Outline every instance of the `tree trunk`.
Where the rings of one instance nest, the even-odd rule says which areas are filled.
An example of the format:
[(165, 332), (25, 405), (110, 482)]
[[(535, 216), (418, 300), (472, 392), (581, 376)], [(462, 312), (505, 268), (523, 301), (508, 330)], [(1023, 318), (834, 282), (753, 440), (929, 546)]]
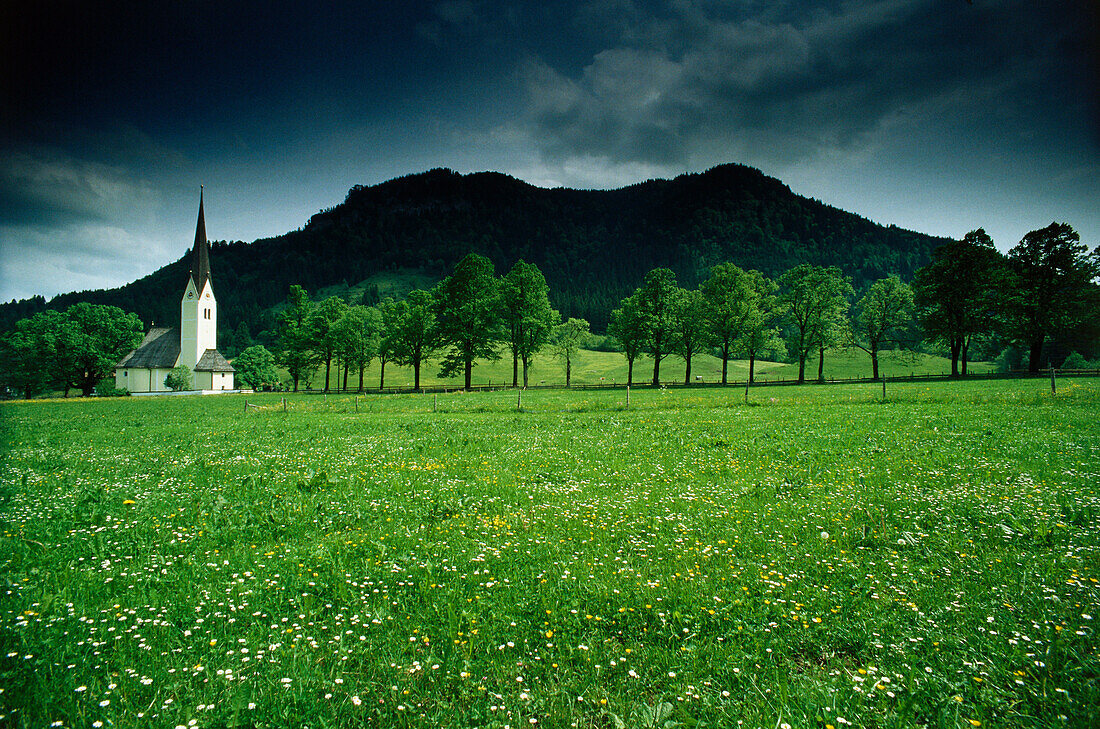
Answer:
[[(512, 387), (515, 388), (518, 386), (518, 369), (519, 359), (515, 352), (513, 352), (513, 373)], [(525, 376), (526, 374), (526, 362), (525, 364)]]
[(953, 338), (951, 344), (951, 377), (956, 378), (959, 376), (959, 359), (962, 343), (961, 339)]
[(749, 369), (748, 380), (750, 384), (754, 382), (754, 374), (755, 356), (755, 352), (750, 352), (749, 365)]
[(691, 355), (689, 352), (685, 358), (685, 385), (691, 385)]
[(348, 388), (348, 381), (349, 367), (347, 362), (345, 360), (344, 365), (343, 379), (342, 388), (345, 393)]
[(825, 348), (820, 346), (819, 353), (819, 359), (818, 372), (817, 379), (819, 383), (825, 381), (823, 372), (824, 356)]
[(299, 376), (296, 374), (292, 376), (293, 382), (293, 392), (298, 392), (299, 388)]
[(870, 353), (872, 364), (872, 380), (879, 380), (879, 364), (877, 347), (872, 344)]
[(522, 362), (523, 366), (523, 387), (525, 390), (528, 386), (529, 378), (529, 365), (530, 359), (525, 357)]
[(358, 392), (364, 392), (364, 379), (365, 363), (360, 362), (359, 371), (359, 377)]
[(801, 384), (805, 382), (805, 374), (806, 354), (801, 352), (800, 352), (799, 356), (799, 360), (798, 383)]
[(384, 383), (385, 371), (386, 360), (380, 358), (380, 374), (379, 391), (382, 391), (384, 387)]
[(571, 360), (567, 355), (566, 360), (566, 387), (571, 387)]
[(420, 367), (421, 363), (419, 359), (418, 359), (413, 362), (414, 372), (414, 390), (419, 392), (420, 388)]
[(960, 352), (961, 371), (961, 375), (965, 377), (967, 374), (968, 352), (969, 346), (969, 342), (964, 339)]
[(634, 358), (628, 358), (628, 380), (627, 385), (632, 387), (632, 374)]
[(1029, 373), (1037, 373), (1040, 371), (1042, 350), (1043, 346), (1044, 337), (1040, 336), (1038, 339), (1030, 343), (1029, 368)]
[(659, 374), (659, 370), (661, 357), (658, 351), (654, 351), (654, 366), (652, 382), (653, 387), (660, 387)]
[(326, 372), (324, 392), (326, 393), (329, 392), (330, 386), (330, 377), (331, 361), (331, 357), (326, 360)]
[(723, 362), (722, 371), (722, 384), (727, 385), (727, 374), (729, 355), (729, 343), (728, 339), (723, 342), (723, 347), (722, 358)]
[(472, 388), (472, 358), (468, 357), (465, 360), (465, 369), (464, 388), (467, 392)]

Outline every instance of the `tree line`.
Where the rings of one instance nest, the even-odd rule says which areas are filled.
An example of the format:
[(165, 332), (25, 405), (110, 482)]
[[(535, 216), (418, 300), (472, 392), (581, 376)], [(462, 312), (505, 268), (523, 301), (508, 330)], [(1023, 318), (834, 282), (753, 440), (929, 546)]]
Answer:
[[(722, 383), (726, 383), (730, 358), (748, 358), (750, 382), (754, 381), (755, 360), (763, 355), (797, 361), (799, 383), (807, 380), (806, 368), (816, 358), (818, 380), (823, 378), (825, 351), (838, 346), (858, 347), (869, 355), (873, 378), (879, 379), (879, 354), (886, 349), (918, 347), (922, 342), (944, 347), (950, 354), (952, 376), (965, 375), (974, 343), (989, 340), (1016, 344), (1027, 352), (1028, 370), (1038, 372), (1046, 343), (1071, 336), (1091, 352), (1100, 341), (1100, 249), (1090, 253), (1070, 225), (1056, 223), (1029, 233), (1005, 255), (981, 228), (936, 249), (929, 264), (917, 270), (910, 284), (893, 275), (873, 281), (858, 298), (851, 279), (836, 266), (796, 265), (774, 278), (727, 262), (716, 265), (696, 288), (681, 288), (671, 268), (654, 268), (610, 315), (606, 333), (627, 361), (630, 384), (636, 359), (643, 354), (653, 358), (652, 385), (660, 384), (660, 367), (670, 354), (684, 360), (684, 383), (691, 383), (693, 356), (712, 352), (722, 359)], [(386, 364), (412, 367), (417, 390), (424, 363), (438, 360), (443, 378), (461, 374), (468, 390), (476, 362), (512, 355), (512, 385), (527, 387), (532, 358), (547, 349), (564, 361), (567, 387), (571, 382), (571, 364), (591, 329), (585, 319), (561, 316), (552, 306), (547, 282), (538, 266), (521, 260), (499, 278), (490, 259), (472, 252), (460, 261), (451, 274), (429, 290), (414, 290), (401, 300), (387, 298), (372, 306), (348, 303), (336, 296), (312, 302), (305, 288), (294, 284), (276, 321), (276, 353), (259, 344), (244, 349), (234, 360), (239, 385), (256, 388), (278, 384), (277, 364), (286, 370), (296, 391), (324, 367), (324, 390), (349, 388), (349, 379), (362, 392), (367, 366), (379, 363), (379, 390), (385, 386)], [(141, 337), (141, 322), (117, 308), (80, 303), (63, 312), (48, 311), (20, 321), (0, 342), (4, 384), (29, 396), (47, 386), (80, 387), (85, 395)]]

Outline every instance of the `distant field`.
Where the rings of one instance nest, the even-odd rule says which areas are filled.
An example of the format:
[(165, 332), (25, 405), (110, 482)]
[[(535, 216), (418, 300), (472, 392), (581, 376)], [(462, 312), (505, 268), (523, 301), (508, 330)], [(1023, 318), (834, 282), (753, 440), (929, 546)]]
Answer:
[[(621, 353), (582, 350), (572, 367), (572, 383), (586, 385), (625, 383), (627, 378), (626, 360)], [(880, 357), (880, 373), (888, 377), (898, 377), (913, 374), (949, 374), (950, 360), (922, 353), (885, 352)], [(826, 353), (825, 374), (828, 379), (870, 378), (871, 368), (869, 356), (859, 350), (845, 349)], [(540, 355), (535, 360), (528, 379), (531, 385), (545, 384), (556, 385), (565, 384), (564, 363), (549, 355)], [(511, 383), (512, 375), (511, 359), (509, 355), (499, 360), (477, 363), (474, 369), (474, 385)], [(693, 357), (692, 381), (721, 382), (721, 359), (708, 355)], [(797, 379), (797, 364), (757, 361), (755, 370), (757, 379)], [(439, 363), (433, 362), (421, 368), (422, 387), (462, 386), (462, 377), (439, 378)], [(677, 357), (667, 357), (661, 364), (661, 381), (681, 384), (684, 380), (684, 361)], [(386, 387), (413, 386), (412, 369), (387, 364)], [(649, 383), (652, 378), (653, 361), (651, 357), (641, 357), (634, 364), (634, 383)], [(748, 360), (734, 360), (729, 363), (728, 377), (729, 381), (745, 381), (748, 376)], [(375, 361), (365, 372), (365, 387), (378, 388), (379, 368)], [(976, 373), (994, 371), (991, 362), (970, 363), (970, 371)], [(324, 387), (324, 367), (313, 377), (312, 386), (319, 389)], [(814, 381), (817, 376), (817, 359), (807, 365), (807, 378)], [(349, 375), (349, 388), (358, 387), (358, 372)], [(333, 388), (342, 385), (342, 378), (333, 374)]]
[(0, 563), (5, 584), (0, 617), (0, 727), (346, 727), (371, 726), (600, 727), (1091, 727), (1100, 724), (1100, 381), (1063, 379), (1055, 397), (1044, 380), (890, 384), (886, 403), (878, 385), (779, 387), (744, 390), (636, 390), (627, 409), (624, 390), (500, 392), (428, 395), (288, 395), (266, 395), (13, 402), (0, 404)]

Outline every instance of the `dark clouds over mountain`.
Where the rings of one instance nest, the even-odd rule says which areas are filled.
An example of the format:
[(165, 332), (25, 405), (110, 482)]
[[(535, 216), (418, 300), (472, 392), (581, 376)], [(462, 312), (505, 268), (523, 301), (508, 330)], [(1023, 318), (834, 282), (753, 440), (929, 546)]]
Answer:
[(736, 160), (758, 167), (802, 192), (882, 222), (953, 237), (983, 225), (1003, 249), (1056, 218), (1073, 224), (1091, 246), (1100, 240), (1100, 163), (1096, 101), (1096, 14), (1092, 2), (882, 0), (870, 2), (753, 2), (602, 0), (580, 3), (525, 3), (464, 0), (430, 3), (218, 3), (204, 1), (181, 3), (44, 3), (1, 10), (3, 76), (0, 139), (0, 299), (123, 283), (174, 259), (187, 246), (199, 182), (205, 183), (211, 237), (247, 240), (296, 228), (318, 209), (339, 202), (348, 188), (434, 167), (505, 172), (540, 185), (611, 187)]

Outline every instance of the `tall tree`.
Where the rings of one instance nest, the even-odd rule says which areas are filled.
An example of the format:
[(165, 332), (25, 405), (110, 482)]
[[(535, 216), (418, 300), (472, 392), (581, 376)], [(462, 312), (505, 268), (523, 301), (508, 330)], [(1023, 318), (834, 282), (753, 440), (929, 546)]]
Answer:
[(639, 311), (645, 328), (645, 348), (654, 360), (652, 384), (655, 388), (660, 385), (660, 362), (673, 351), (675, 334), (673, 317), (674, 293), (678, 288), (674, 272), (667, 268), (656, 268), (645, 274), (643, 284), (636, 292)]
[(571, 365), (580, 349), (584, 337), (589, 331), (589, 322), (583, 319), (570, 318), (565, 322), (553, 328), (552, 345), (554, 351), (565, 365), (566, 379), (566, 387), (571, 387)]
[(313, 337), (313, 348), (319, 362), (325, 364), (325, 379), (324, 392), (330, 392), (330, 373), (332, 363), (340, 349), (340, 330), (337, 324), (346, 311), (347, 305), (343, 300), (335, 296), (330, 296), (316, 305), (311, 313), (311, 326)]
[(385, 336), (391, 349), (393, 361), (397, 364), (412, 367), (414, 372), (414, 390), (420, 390), (420, 376), (422, 364), (437, 348), (436, 318), (433, 309), (433, 300), (430, 292), (422, 290), (412, 290), (404, 300), (398, 302), (392, 318), (386, 322)]
[(737, 265), (727, 262), (711, 267), (711, 276), (700, 285), (704, 306), (703, 310), (707, 326), (720, 350), (722, 362), (722, 383), (727, 385), (728, 365), (732, 348), (742, 334), (747, 323), (757, 310), (760, 300), (752, 284), (751, 277)]
[(549, 299), (549, 289), (542, 273), (537, 266), (519, 260), (500, 282), (500, 298), (504, 324), (513, 358), (512, 387), (518, 386), (518, 376), (519, 362), (523, 363), (523, 387), (527, 388), (529, 366), (533, 357), (549, 340), (551, 329), (559, 319), (558, 313), (552, 309)]
[(751, 291), (749, 314), (741, 324), (741, 332), (736, 342), (736, 349), (748, 356), (749, 362), (748, 380), (754, 383), (756, 358), (759, 353), (784, 347), (776, 324), (780, 305), (777, 295), (778, 283), (756, 270), (745, 271), (745, 278)]
[(879, 379), (879, 351), (885, 343), (901, 343), (907, 340), (913, 319), (914, 296), (911, 288), (894, 275), (876, 281), (857, 304), (856, 325), (853, 329), (852, 345), (868, 353), (871, 359), (873, 379)]
[(358, 391), (362, 392), (364, 388), (364, 371), (376, 353), (380, 327), (376, 310), (371, 307), (360, 305), (352, 305), (347, 307), (342, 317), (335, 325), (335, 335), (339, 344), (339, 356), (345, 367), (344, 389), (347, 389), (347, 370), (358, 371)]
[(936, 249), (929, 264), (916, 272), (912, 286), (917, 315), (926, 339), (946, 345), (950, 349), (952, 377), (960, 376), (960, 361), (965, 376), (968, 345), (974, 335), (992, 331), (995, 325), (995, 293), (1003, 280), (1004, 260), (983, 228), (966, 233), (962, 240), (950, 242)]
[(700, 291), (677, 288), (673, 293), (672, 299), (671, 316), (674, 335), (672, 345), (673, 351), (685, 361), (685, 386), (691, 383), (692, 357), (715, 339), (705, 315), (704, 294)]
[(1008, 333), (1029, 349), (1029, 372), (1039, 372), (1044, 344), (1051, 338), (1073, 330), (1084, 323), (1097, 297), (1095, 280), (1100, 274), (1100, 246), (1091, 254), (1071, 225), (1055, 222), (1045, 228), (1030, 232), (1007, 254), (1013, 281), (1007, 297)]
[(840, 337), (852, 288), (849, 281), (838, 268), (801, 264), (781, 274), (779, 281), (781, 292), (779, 297), (790, 325), (790, 343), (798, 359), (799, 366), (798, 383), (805, 383), (805, 365), (810, 352), (819, 352), (819, 380), (823, 377), (824, 348)]
[(294, 393), (298, 391), (300, 379), (309, 378), (311, 370), (316, 367), (317, 361), (313, 349), (314, 335), (313, 331), (312, 306), (308, 292), (300, 285), (292, 285), (289, 290), (286, 308), (278, 315), (277, 326), (279, 349), (279, 361), (287, 370), (291, 378)]
[(90, 396), (99, 381), (110, 374), (121, 357), (136, 346), (142, 339), (143, 326), (135, 314), (125, 312), (118, 307), (92, 304), (82, 302), (69, 307), (65, 313), (65, 325), (61, 336), (67, 342), (69, 369), (64, 375), (64, 381), (82, 390), (83, 397)]
[(497, 283), (492, 262), (485, 257), (469, 253), (456, 267), (454, 273), (439, 283), (436, 289), (436, 316), (440, 342), (449, 348), (441, 363), (441, 376), (448, 377), (462, 371), (464, 375), (464, 388), (471, 389), (473, 362), (477, 359), (499, 359), (497, 345), (500, 340), (500, 322), (497, 313)]
[(628, 386), (633, 384), (632, 380), (633, 366), (636, 359), (644, 350), (646, 339), (645, 319), (642, 315), (637, 293), (622, 300), (620, 307), (611, 312), (608, 327), (608, 334), (616, 340), (628, 363)]
[(376, 355), (379, 361), (379, 392), (384, 389), (386, 364), (392, 361), (399, 347), (389, 335), (393, 328), (393, 323), (397, 316), (397, 303), (392, 298), (388, 297), (379, 302), (374, 308), (377, 313), (376, 317), (379, 334), (377, 338)]
[(30, 399), (44, 391), (49, 383), (55, 379), (53, 361), (57, 335), (60, 331), (59, 312), (48, 311), (17, 321), (14, 330), (0, 334), (0, 383), (21, 393), (25, 399)]

